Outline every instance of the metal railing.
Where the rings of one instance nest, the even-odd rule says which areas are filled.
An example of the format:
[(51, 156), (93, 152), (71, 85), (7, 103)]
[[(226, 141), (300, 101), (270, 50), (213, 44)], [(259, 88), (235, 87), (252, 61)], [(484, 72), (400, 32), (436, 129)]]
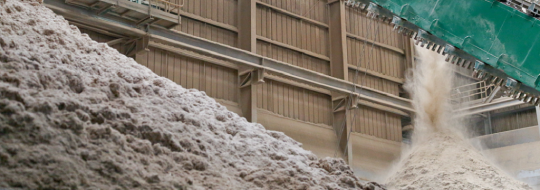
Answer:
[(150, 0), (151, 5), (155, 6), (155, 7), (159, 8), (164, 11), (170, 13), (174, 13), (179, 14), (180, 12), (180, 8), (182, 8), (184, 4), (184, 0)]
[(185, 0), (129, 0), (127, 1), (134, 2), (135, 2), (139, 4), (148, 5), (154, 8), (156, 8), (165, 11), (165, 12), (179, 14), (181, 8), (184, 6)]
[(472, 83), (456, 87), (452, 89), (452, 93), (450, 97), (452, 104), (463, 104), (475, 102), (479, 100), (483, 100), (481, 101), (482, 103), (486, 99), (494, 92), (495, 86), (494, 84), (488, 84), (487, 85), (485, 81), (481, 81), (473, 83)]

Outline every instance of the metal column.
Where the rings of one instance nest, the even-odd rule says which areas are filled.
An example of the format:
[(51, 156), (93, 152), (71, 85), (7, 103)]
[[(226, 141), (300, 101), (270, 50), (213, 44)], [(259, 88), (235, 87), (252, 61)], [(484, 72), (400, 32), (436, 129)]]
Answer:
[(535, 106), (537, 118), (538, 128), (539, 126), (539, 133), (540, 131), (540, 107), (539, 106)]
[(485, 135), (488, 135), (493, 133), (492, 130), (491, 114), (492, 113), (488, 112), (486, 113), (486, 117), (484, 121), (484, 127)]

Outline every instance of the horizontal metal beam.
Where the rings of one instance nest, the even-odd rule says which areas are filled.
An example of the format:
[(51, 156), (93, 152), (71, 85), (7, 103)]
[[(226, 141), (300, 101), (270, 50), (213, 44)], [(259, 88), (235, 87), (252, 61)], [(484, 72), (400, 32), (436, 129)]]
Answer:
[(518, 113), (528, 111), (535, 110), (535, 106), (532, 105), (525, 107), (511, 110), (497, 113), (492, 113), (491, 116), (496, 118), (497, 117), (502, 117)]
[(111, 30), (129, 36), (147, 36), (155, 40), (159, 40), (174, 46), (178, 46), (184, 48), (203, 54), (251, 67), (264, 69), (270, 72), (315, 86), (340, 93), (349, 94), (358, 94), (357, 96), (364, 100), (398, 109), (407, 112), (414, 112), (410, 100), (387, 93), (364, 87), (359, 87), (352, 83), (347, 81), (338, 79), (306, 69), (275, 60), (266, 58), (256, 54), (200, 38), (172, 31), (162, 27), (151, 26), (146, 28), (140, 28), (132, 22), (121, 18), (110, 15), (98, 15), (89, 10), (78, 7), (65, 4), (63, 0), (45, 0), (45, 5), (57, 13), (65, 17), (69, 20), (73, 20), (100, 28)]
[(109, 46), (113, 46), (120, 43), (127, 41), (127, 39), (123, 38), (120, 38), (106, 42)]
[(217, 59), (212, 57), (204, 56), (194, 52), (186, 50), (163, 44), (154, 42), (155, 41), (150, 41), (148, 45), (151, 47), (159, 48), (160, 49), (180, 55), (192, 58), (206, 62), (225, 67), (237, 70), (239, 69), (238, 65), (225, 61), (221, 59)]
[(454, 111), (458, 117), (460, 117), (472, 115), (496, 110), (510, 107), (525, 104), (524, 102), (510, 98), (506, 97), (502, 97), (497, 99), (490, 103), (483, 103), (478, 105), (474, 105), (470, 107), (465, 108)]

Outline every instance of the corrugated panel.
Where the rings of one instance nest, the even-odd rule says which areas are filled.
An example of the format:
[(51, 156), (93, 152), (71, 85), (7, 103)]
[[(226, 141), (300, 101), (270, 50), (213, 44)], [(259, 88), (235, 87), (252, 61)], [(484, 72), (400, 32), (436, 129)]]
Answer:
[(279, 12), (273, 11), (272, 9), (260, 6), (257, 6), (257, 22), (262, 24), (257, 24), (257, 35), (293, 46), (302, 49), (322, 55), (328, 56), (329, 52), (328, 48), (329, 44), (329, 36), (328, 29), (300, 20)]
[(260, 0), (260, 1), (288, 11), (296, 14), (297, 15), (305, 17), (324, 23), (328, 23), (328, 13), (326, 4), (326, 0)]
[[(215, 21), (233, 26), (237, 26), (237, 6), (238, 8), (237, 0), (184, 0), (186, 2), (182, 8), (183, 11), (197, 15)], [(182, 2), (182, 0), (174, 0)]]
[(367, 42), (367, 44), (362, 41), (351, 38), (347, 38), (348, 63), (351, 65), (357, 66), (389, 76), (400, 78), (404, 79), (404, 71), (406, 68), (405, 56), (397, 52), (384, 48), (377, 46), (373, 46)]
[(236, 70), (220, 66), (184, 56), (156, 48), (150, 47), (150, 52), (138, 54), (136, 58), (137, 62), (148, 67), (157, 74), (168, 78), (186, 88), (194, 88), (206, 92), (206, 94), (214, 98), (237, 102), (238, 89), (237, 74)]
[(399, 83), (393, 82), (392, 81), (377, 77), (366, 74), (364, 72), (360, 71), (357, 72), (354, 70), (349, 69), (348, 77), (350, 82), (364, 86), (366, 86), (377, 90), (389, 93), (394, 95), (399, 96)]
[(258, 40), (257, 43), (257, 53), (263, 56), (278, 60), (286, 63), (304, 68), (321, 73), (328, 75), (330, 74), (330, 62), (317, 58), (295, 51), (285, 48), (266, 42)]
[[(531, 109), (533, 110), (524, 111), (508, 115), (505, 115), (496, 117), (492, 117), (492, 125), (493, 133), (503, 132), (506, 131), (518, 129), (533, 126), (538, 125), (538, 123), (535, 109)], [(498, 110), (493, 112), (493, 114), (498, 113), (509, 111), (530, 106), (531, 105), (519, 105), (521, 106), (516, 106), (508, 108)]]
[[(98, 42), (105, 43), (112, 40), (118, 39), (118, 38), (110, 36), (100, 33), (90, 30), (82, 28), (79, 28), (79, 30), (83, 33), (84, 33), (88, 34), (91, 39)], [(125, 46), (121, 43), (119, 44), (113, 45), (112, 48), (114, 48), (119, 51), (119, 52), (124, 54), (125, 52)]]
[(326, 124), (327, 125), (332, 125), (332, 114), (330, 96), (279, 82), (265, 79), (265, 82), (257, 86), (258, 96), (257, 107), (286, 117), (314, 123)]
[(374, 109), (369, 108), (360, 106), (359, 108), (354, 110), (350, 112), (351, 121), (353, 131), (364, 134), (374, 136), (380, 138), (394, 141), (401, 142), (402, 138), (401, 127), (401, 118), (399, 115), (388, 113)]
[[(380, 22), (367, 18), (366, 12), (346, 7), (346, 31), (349, 33), (366, 38), (371, 39), (376, 39), (375, 41), (383, 43), (397, 48), (404, 49), (404, 40), (408, 39), (394, 31), (392, 26), (388, 24)], [(375, 32), (378, 31), (378, 34)]]
[[(347, 37), (347, 58), (349, 65), (357, 66), (364, 69), (394, 78), (405, 79), (406, 59), (405, 55), (390, 49), (371, 44), (355, 38)], [(361, 106), (350, 113), (354, 118), (353, 131), (360, 133), (394, 141), (401, 142), (402, 138), (401, 127), (401, 116), (394, 114)], [(405, 37), (392, 30), (393, 26), (366, 18), (366, 12), (361, 12), (355, 9), (351, 9), (346, 7), (346, 29), (347, 33), (378, 42), (400, 49), (404, 49)], [(374, 76), (365, 73), (361, 71), (356, 72), (355, 70), (349, 68), (348, 78), (350, 82), (359, 84), (395, 95), (399, 95), (399, 88), (400, 84), (387, 79)]]
[(174, 27), (174, 29), (185, 33), (200, 37), (220, 43), (234, 47), (237, 47), (237, 33), (229, 30), (218, 27), (195, 20), (187, 18), (182, 18), (182, 24), (178, 26)]

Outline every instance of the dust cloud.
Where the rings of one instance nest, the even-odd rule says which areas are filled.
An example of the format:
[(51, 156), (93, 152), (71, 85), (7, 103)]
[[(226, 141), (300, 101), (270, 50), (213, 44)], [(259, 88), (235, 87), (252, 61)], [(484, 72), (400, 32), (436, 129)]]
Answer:
[(417, 47), (417, 53), (419, 57), (419, 61), (411, 74), (407, 79), (405, 86), (406, 90), (412, 95), (413, 106), (416, 111), (414, 122), (414, 133), (412, 137), (412, 145), (404, 151), (401, 159), (392, 170), (385, 181), (389, 189), (511, 189), (533, 189), (524, 183), (516, 180), (492, 164), (470, 144), (466, 137), (463, 126), (458, 118), (454, 118), (452, 112), (452, 106), (449, 101), (452, 84), (452, 73), (451, 64), (445, 62), (443, 57), (425, 48)]

